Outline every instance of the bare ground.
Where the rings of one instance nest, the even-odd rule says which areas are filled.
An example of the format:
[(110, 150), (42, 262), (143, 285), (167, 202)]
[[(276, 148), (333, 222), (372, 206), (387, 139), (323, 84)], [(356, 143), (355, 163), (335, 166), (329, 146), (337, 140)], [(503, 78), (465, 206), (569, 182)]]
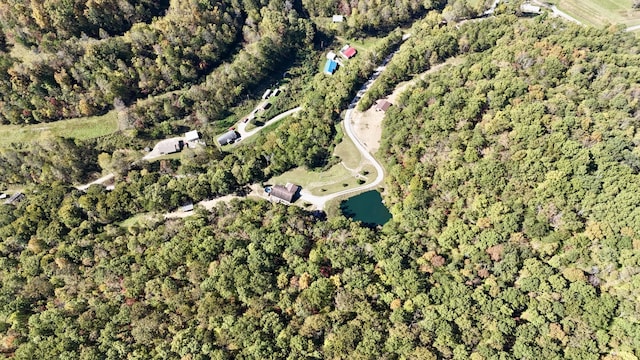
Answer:
[[(356, 135), (369, 152), (375, 154), (379, 148), (382, 134), (382, 123), (385, 113), (381, 111), (376, 111), (374, 105), (370, 108), (363, 112), (354, 109), (351, 120), (353, 125), (353, 129)], [(427, 75), (440, 70), (445, 66), (458, 64), (462, 62), (462, 58), (458, 57), (449, 59), (443, 63), (439, 64), (416, 76), (411, 80), (398, 84), (392, 93), (386, 99), (396, 106), (399, 95), (413, 85), (420, 79), (422, 79)]]

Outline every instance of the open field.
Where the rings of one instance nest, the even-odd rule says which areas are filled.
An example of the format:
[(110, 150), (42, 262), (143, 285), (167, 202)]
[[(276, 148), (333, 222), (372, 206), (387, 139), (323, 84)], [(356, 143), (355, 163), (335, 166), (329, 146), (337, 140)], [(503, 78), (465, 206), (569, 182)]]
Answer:
[[(360, 186), (369, 183), (375, 179), (376, 173), (375, 168), (368, 161), (364, 161), (362, 156), (353, 143), (348, 137), (344, 137), (340, 144), (337, 145), (333, 154), (339, 157), (341, 162), (333, 166), (326, 171), (322, 172), (310, 171), (302, 167), (296, 168), (269, 180), (269, 184), (284, 184), (288, 182), (298, 184), (311, 193), (318, 196), (327, 195), (340, 191)], [(357, 181), (361, 179), (366, 181), (362, 184)]]
[[(309, 191), (311, 193), (318, 196), (327, 195), (343, 190), (361, 186), (358, 182), (358, 178), (350, 171), (345, 168), (343, 164), (338, 164), (323, 172), (316, 172), (307, 170), (301, 167), (296, 168), (276, 177), (272, 178), (267, 182), (270, 184), (284, 184), (288, 182), (294, 183)], [(366, 183), (371, 182), (375, 177), (375, 169), (371, 164), (367, 164), (362, 167), (363, 171), (368, 172)]]
[(151, 213), (141, 213), (133, 216), (119, 223), (120, 226), (124, 228), (129, 228), (134, 225), (141, 226), (141, 227), (152, 226), (162, 220), (162, 216), (157, 214)]
[(27, 143), (51, 136), (56, 136), (79, 139), (87, 139), (94, 138), (110, 134), (118, 130), (117, 113), (113, 110), (101, 116), (86, 117), (53, 122), (28, 125), (0, 125), (0, 147), (5, 147), (12, 143)]
[(626, 27), (640, 25), (640, 10), (632, 10), (633, 0), (556, 0), (550, 2), (555, 4), (559, 9), (574, 17), (583, 23), (595, 26), (602, 26), (608, 24), (620, 24)]

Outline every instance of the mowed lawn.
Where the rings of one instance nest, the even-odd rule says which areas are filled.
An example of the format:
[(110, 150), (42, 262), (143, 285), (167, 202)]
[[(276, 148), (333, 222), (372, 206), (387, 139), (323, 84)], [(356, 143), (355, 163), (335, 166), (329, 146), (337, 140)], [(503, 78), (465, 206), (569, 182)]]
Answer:
[[(311, 171), (301, 167), (296, 168), (278, 176), (274, 177), (267, 182), (271, 184), (284, 184), (288, 182), (297, 184), (309, 191), (314, 195), (327, 195), (338, 192), (343, 190), (361, 186), (374, 180), (376, 176), (375, 168), (369, 162), (364, 160), (359, 152), (351, 140), (345, 136), (335, 149), (333, 155), (338, 156), (341, 162), (333, 166), (326, 171), (322, 172)], [(360, 184), (359, 179), (365, 180), (364, 184)]]
[(111, 111), (103, 115), (58, 121), (54, 122), (26, 125), (0, 125), (0, 146), (5, 147), (13, 143), (27, 143), (36, 141), (51, 136), (55, 136), (79, 139), (87, 139), (94, 138), (110, 134), (118, 130), (118, 123), (116, 111)]
[(556, 0), (555, 2), (558, 8), (586, 24), (590, 24), (596, 26), (600, 26), (608, 24), (621, 24), (627, 27), (636, 25), (640, 25), (640, 10), (636, 10), (632, 9), (633, 0)]

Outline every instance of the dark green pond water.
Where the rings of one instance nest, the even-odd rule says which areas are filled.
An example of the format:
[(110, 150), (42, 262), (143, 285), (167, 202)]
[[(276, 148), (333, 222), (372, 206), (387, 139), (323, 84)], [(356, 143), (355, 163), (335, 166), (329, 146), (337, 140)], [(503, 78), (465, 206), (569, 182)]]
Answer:
[(383, 225), (391, 219), (391, 214), (383, 203), (380, 193), (376, 190), (372, 190), (358, 195), (341, 202), (340, 207), (343, 215), (357, 221), (360, 221), (369, 226)]

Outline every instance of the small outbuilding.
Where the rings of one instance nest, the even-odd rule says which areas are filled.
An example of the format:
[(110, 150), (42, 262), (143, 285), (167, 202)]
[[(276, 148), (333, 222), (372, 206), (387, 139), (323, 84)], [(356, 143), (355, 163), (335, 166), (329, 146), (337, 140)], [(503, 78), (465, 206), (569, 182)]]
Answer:
[(340, 50), (340, 54), (347, 59), (353, 58), (357, 53), (357, 50), (349, 45), (347, 44)]
[(340, 23), (344, 22), (344, 16), (342, 15), (333, 15), (332, 18), (332, 22), (335, 23)]
[(196, 129), (192, 131), (190, 131), (184, 134), (184, 140), (187, 142), (193, 142), (199, 140), (199, 135)]
[(299, 190), (300, 190), (300, 186), (288, 182), (285, 186), (279, 185), (275, 185), (271, 187), (271, 191), (269, 192), (269, 196), (274, 198), (278, 201), (282, 201), (286, 203), (290, 203), (294, 201)]
[(375, 111), (381, 111), (386, 112), (392, 104), (386, 100), (378, 100), (376, 103)]
[(274, 89), (271, 95), (271, 97), (275, 97), (279, 95), (281, 91), (279, 88), (275, 88), (277, 89)]
[(337, 70), (338, 63), (336, 61), (332, 60), (327, 60), (326, 64), (325, 62), (324, 73), (331, 75)]
[(181, 206), (180, 210), (183, 212), (189, 212), (194, 210), (194, 204), (191, 202), (189, 202)]
[(329, 51), (326, 56), (327, 59), (330, 60), (335, 60), (337, 56), (338, 55), (334, 52), (333, 51)]
[(271, 89), (267, 89), (264, 93), (262, 97), (262, 99), (267, 99), (269, 96), (271, 92)]
[(239, 138), (238, 133), (234, 130), (230, 130), (218, 138), (218, 141), (220, 145), (226, 145), (232, 143)]

